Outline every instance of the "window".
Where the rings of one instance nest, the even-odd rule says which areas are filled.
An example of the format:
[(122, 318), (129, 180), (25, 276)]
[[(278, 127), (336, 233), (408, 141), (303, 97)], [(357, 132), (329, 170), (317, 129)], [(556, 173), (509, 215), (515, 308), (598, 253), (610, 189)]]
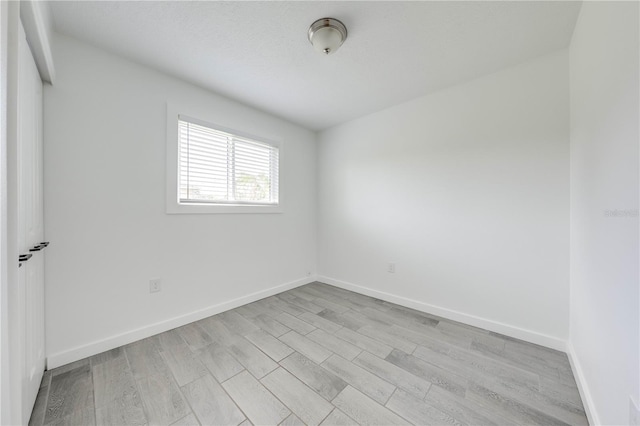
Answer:
[(208, 123), (188, 116), (169, 112), (168, 117), (168, 171), (168, 186), (167, 213), (233, 213), (280, 212), (279, 170), (280, 166), (280, 144)]
[(278, 183), (279, 149), (273, 145), (211, 128), (180, 117), (178, 124), (179, 130), (180, 160), (179, 168), (180, 190), (179, 198), (180, 203), (251, 204), (278, 204)]

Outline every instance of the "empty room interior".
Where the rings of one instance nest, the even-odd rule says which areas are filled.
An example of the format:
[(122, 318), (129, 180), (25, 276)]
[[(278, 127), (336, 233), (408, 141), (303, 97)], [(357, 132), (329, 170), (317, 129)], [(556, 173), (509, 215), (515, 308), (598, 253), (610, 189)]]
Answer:
[(640, 425), (639, 76), (640, 2), (628, 1), (42, 1), (0, 1), (1, 82), (0, 173), (0, 423), (4, 425), (400, 425)]

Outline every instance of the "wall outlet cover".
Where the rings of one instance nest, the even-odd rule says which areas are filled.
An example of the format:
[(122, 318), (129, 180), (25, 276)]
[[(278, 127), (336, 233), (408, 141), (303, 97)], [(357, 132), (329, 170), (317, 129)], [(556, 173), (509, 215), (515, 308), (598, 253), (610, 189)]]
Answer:
[(149, 292), (151, 293), (160, 292), (161, 290), (161, 280), (158, 278), (154, 278), (156, 279), (151, 279), (149, 282)]
[(396, 269), (396, 265), (395, 262), (389, 262), (388, 265), (388, 272), (391, 273), (395, 273)]

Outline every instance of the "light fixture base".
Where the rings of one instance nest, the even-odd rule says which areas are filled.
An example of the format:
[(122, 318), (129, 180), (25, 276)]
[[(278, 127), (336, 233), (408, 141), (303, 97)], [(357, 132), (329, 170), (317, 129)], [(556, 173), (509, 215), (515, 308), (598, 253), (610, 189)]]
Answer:
[(340, 21), (334, 18), (327, 18), (329, 17), (319, 19), (312, 23), (308, 31), (308, 38), (314, 48), (320, 52), (328, 55), (334, 53), (343, 44), (347, 37), (347, 30), (345, 25)]

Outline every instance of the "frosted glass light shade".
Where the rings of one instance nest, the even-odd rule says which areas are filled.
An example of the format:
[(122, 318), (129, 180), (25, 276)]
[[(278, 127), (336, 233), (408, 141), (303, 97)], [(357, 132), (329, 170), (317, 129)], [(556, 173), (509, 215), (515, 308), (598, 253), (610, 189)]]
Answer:
[(327, 55), (334, 53), (343, 43), (347, 36), (347, 30), (343, 23), (333, 18), (323, 18), (314, 22), (309, 29), (308, 34), (309, 40), (316, 50)]

